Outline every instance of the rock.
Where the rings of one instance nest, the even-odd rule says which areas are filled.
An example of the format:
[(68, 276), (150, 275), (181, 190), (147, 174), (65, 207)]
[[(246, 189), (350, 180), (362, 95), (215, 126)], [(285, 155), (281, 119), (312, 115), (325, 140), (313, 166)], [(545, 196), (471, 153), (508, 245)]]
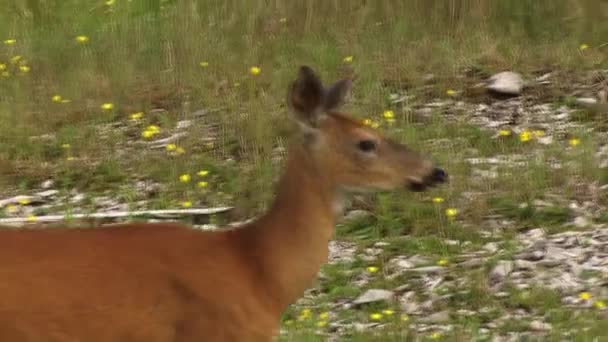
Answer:
[(504, 71), (506, 72), (501, 72), (490, 77), (487, 87), (488, 90), (501, 94), (512, 95), (520, 95), (523, 89), (524, 85), (524, 81), (521, 75), (517, 73), (509, 71)]
[(445, 268), (440, 266), (427, 266), (425, 267), (420, 267), (411, 269), (411, 271), (428, 274), (439, 273), (445, 271)]
[(181, 130), (181, 129), (185, 129), (189, 128), (192, 124), (192, 121), (190, 120), (181, 120), (183, 121), (178, 121), (176, 125), (176, 129)]
[(513, 269), (513, 263), (510, 261), (501, 260), (492, 270), (489, 275), (489, 281), (492, 286), (504, 281), (506, 277), (510, 274)]
[(395, 271), (397, 272), (402, 271), (408, 270), (416, 266), (409, 260), (404, 257), (400, 256), (389, 261), (389, 267)]
[(415, 314), (419, 312), (420, 311), (420, 307), (418, 303), (416, 302), (415, 297), (415, 293), (414, 291), (410, 291), (403, 294), (399, 299), (400, 306), (403, 311), (408, 314)]
[(547, 323), (537, 320), (533, 320), (530, 324), (530, 329), (534, 331), (548, 331), (552, 329), (552, 328), (551, 324)]
[(496, 253), (497, 252), (499, 248), (497, 243), (495, 242), (490, 242), (486, 244), (482, 247), (482, 248), (492, 254)]
[(43, 181), (40, 186), (42, 189), (49, 189), (53, 186), (55, 182), (51, 179), (47, 180)]
[(598, 102), (595, 98), (587, 97), (585, 98), (576, 98), (575, 101), (578, 104), (584, 106), (592, 105), (597, 103)]
[(341, 241), (331, 240), (328, 247), (329, 251), (328, 262), (331, 264), (342, 262), (352, 262), (355, 260), (356, 244)]
[(370, 289), (353, 301), (353, 305), (359, 305), (376, 302), (385, 301), (391, 301), (394, 297), (394, 292), (388, 290), (380, 289)]
[(583, 216), (579, 216), (575, 218), (573, 222), (573, 225), (578, 228), (585, 228), (589, 226), (590, 224), (589, 220), (585, 217)]
[(448, 322), (450, 320), (449, 311), (445, 310), (446, 311), (442, 311), (434, 313), (428, 316), (419, 318), (418, 321), (419, 323), (432, 324), (439, 324)]
[(343, 222), (351, 222), (360, 220), (368, 218), (372, 216), (372, 213), (368, 211), (364, 210), (351, 210), (353, 211), (349, 211), (345, 216), (344, 215)]
[(534, 270), (535, 268), (535, 264), (532, 262), (524, 260), (515, 260), (514, 263), (515, 269), (518, 270)]
[(36, 193), (36, 196), (47, 199), (48, 198), (56, 196), (59, 192), (58, 190), (50, 189), (48, 190), (47, 190)]

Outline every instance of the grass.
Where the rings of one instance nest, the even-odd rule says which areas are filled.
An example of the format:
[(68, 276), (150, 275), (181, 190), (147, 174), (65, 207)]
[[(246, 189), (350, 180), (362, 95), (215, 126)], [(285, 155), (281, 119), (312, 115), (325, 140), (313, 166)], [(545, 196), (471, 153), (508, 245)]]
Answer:
[[(316, 289), (323, 294), (314, 305), (324, 307), (336, 300), (355, 297), (364, 290), (352, 283), (371, 264), (380, 265), (402, 253), (428, 256), (433, 265), (439, 259), (452, 260), (495, 239), (482, 234), (489, 215), (500, 215), (510, 221), (503, 238), (509, 240), (519, 231), (541, 226), (553, 233), (568, 229), (574, 215), (567, 203), (583, 199), (579, 185), (608, 182), (606, 171), (598, 168), (595, 151), (604, 142), (602, 117), (580, 108), (572, 117), (583, 128), (566, 132), (550, 145), (521, 141), (517, 133), (495, 139), (496, 132), (469, 123), (467, 113), (455, 109), (449, 122), (439, 110), (422, 119), (415, 110), (429, 101), (490, 101), (474, 86), (496, 71), (516, 70), (529, 80), (551, 70), (554, 83), (541, 89), (533, 86), (527, 91), (546, 103), (576, 107), (567, 84), (588, 82), (587, 72), (608, 68), (608, 8), (603, 0), (490, 2), (478, 1), (384, 1), (372, 4), (364, 1), (305, 1), (289, 4), (278, 1), (119, 1), (86, 0), (51, 3), (40, 1), (8, 1), (0, 15), (0, 198), (32, 191), (49, 178), (67, 200), (60, 206), (42, 209), (35, 214), (95, 210), (94, 197), (107, 196), (134, 208), (144, 206), (151, 209), (179, 207), (190, 201), (193, 206), (236, 205), (235, 220), (249, 217), (266, 209), (281, 164), (273, 161), (292, 128), (286, 123), (285, 91), (299, 64), (310, 64), (327, 80), (357, 74), (352, 101), (344, 107), (354, 115), (378, 121), (387, 134), (431, 155), (452, 174), (451, 184), (422, 194), (403, 193), (377, 194), (358, 204), (373, 212), (372, 217), (338, 226), (336, 238), (356, 243), (361, 254), (379, 240), (389, 242), (375, 263), (357, 259), (353, 264), (328, 265)], [(464, 271), (471, 281), (449, 300), (449, 305), (479, 311), (450, 332), (417, 334), (399, 319), (376, 332), (351, 332), (350, 341), (390, 340), (489, 340), (478, 333), (482, 323), (516, 305), (542, 311), (555, 326), (554, 337), (577, 328), (574, 338), (584, 342), (601, 333), (595, 313), (583, 313), (570, 323), (566, 318), (571, 309), (561, 308), (555, 294), (544, 296), (541, 289), (524, 300), (515, 292), (504, 302), (485, 294), (485, 268), (475, 272)], [(180, 121), (191, 120), (202, 109), (205, 113), (175, 143), (175, 150), (147, 148), (146, 142), (171, 136)], [(327, 328), (312, 322), (284, 326), (289, 341), (316, 341)], [(472, 165), (466, 159), (523, 156), (524, 164)], [(369, 322), (369, 314), (385, 308), (375, 307), (341, 311), (342, 319)], [(368, 287), (393, 288), (406, 279), (386, 279), (381, 272), (372, 276)], [(161, 184), (153, 195), (145, 194), (136, 185), (139, 180)], [(503, 332), (522, 330), (526, 322), (512, 320), (501, 327)], [(71, 190), (87, 194), (78, 206), (67, 201)], [(381, 116), (386, 109), (395, 112), (395, 123), (389, 126)], [(285, 316), (284, 322), (297, 320), (296, 305)], [(160, 129), (152, 138), (141, 137), (152, 125)], [(498, 177), (479, 179), (478, 171), (495, 172)], [(459, 210), (454, 220), (445, 216), (448, 207)], [(551, 206), (534, 206), (536, 200), (551, 201)], [(191, 182), (179, 182), (181, 174), (191, 174)], [(407, 99), (395, 104), (390, 99), (403, 96)], [(592, 219), (606, 223), (606, 214)], [(195, 175), (201, 170), (209, 171), (203, 178)], [(251, 67), (261, 68), (259, 74), (251, 74)], [(568, 146), (573, 137), (581, 144)], [(429, 74), (434, 75), (432, 86), (428, 86)], [(489, 306), (499, 311), (481, 312)], [(563, 168), (550, 167), (557, 160)], [(5, 207), (0, 216), (10, 215)], [(133, 113), (144, 113), (134, 120)]]

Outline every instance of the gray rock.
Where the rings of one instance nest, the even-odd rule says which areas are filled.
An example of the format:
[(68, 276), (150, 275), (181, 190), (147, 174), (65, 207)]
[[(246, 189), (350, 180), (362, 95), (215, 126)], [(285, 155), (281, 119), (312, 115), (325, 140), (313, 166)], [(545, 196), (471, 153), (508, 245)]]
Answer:
[(497, 252), (499, 248), (497, 243), (495, 242), (488, 242), (490, 243), (486, 243), (482, 248), (492, 254), (496, 253)]
[(40, 186), (42, 189), (51, 189), (49, 188), (53, 187), (55, 182), (51, 179), (47, 180), (43, 181)]
[(551, 324), (547, 323), (537, 320), (533, 320), (530, 324), (530, 329), (534, 331), (550, 331), (552, 328)]
[(584, 106), (592, 105), (597, 103), (598, 102), (597, 99), (590, 97), (587, 97), (583, 98), (576, 98), (575, 101), (578, 104)]
[(486, 88), (497, 93), (511, 95), (520, 95), (523, 89), (524, 85), (524, 81), (521, 75), (517, 73), (509, 71), (505, 71), (494, 75), (489, 79), (489, 83)]
[(535, 264), (532, 262), (524, 260), (515, 260), (514, 263), (515, 269), (518, 270), (534, 270), (535, 268)]
[(364, 210), (351, 210), (353, 211), (349, 211), (345, 216), (344, 215), (343, 222), (349, 222), (356, 221), (368, 218), (372, 216), (372, 213), (368, 211)]
[(439, 324), (448, 322), (450, 320), (449, 311), (446, 310), (444, 311), (437, 312), (425, 317), (421, 317), (418, 321), (419, 323), (432, 324)]
[(376, 302), (385, 301), (391, 301), (394, 297), (394, 292), (392, 291), (381, 289), (370, 289), (353, 301), (353, 305), (359, 305)]
[(513, 269), (513, 262), (509, 261), (501, 260), (492, 270), (489, 275), (489, 283), (493, 286), (504, 281), (506, 277), (510, 274)]
[(428, 266), (424, 267), (420, 267), (411, 269), (411, 271), (414, 271), (420, 273), (428, 274), (432, 274), (439, 273), (445, 271), (445, 268), (440, 266)]

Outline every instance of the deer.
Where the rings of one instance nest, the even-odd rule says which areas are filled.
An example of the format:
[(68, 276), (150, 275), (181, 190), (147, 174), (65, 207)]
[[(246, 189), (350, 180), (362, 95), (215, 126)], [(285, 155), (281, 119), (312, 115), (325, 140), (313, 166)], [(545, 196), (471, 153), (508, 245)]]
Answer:
[(351, 91), (353, 80), (344, 78), (327, 87), (309, 66), (301, 66), (288, 89), (287, 106), (298, 127), (291, 137), (274, 198), (265, 212), (241, 226), (215, 230), (202, 230), (182, 223), (122, 223), (96, 227), (0, 228), (0, 341), (23, 342), (90, 342), (121, 341), (128, 342), (273, 341), (279, 334), (282, 315), (314, 282), (321, 267), (328, 260), (328, 247), (346, 199), (352, 194), (405, 190), (420, 191), (447, 181), (447, 173), (426, 156), (389, 138), (352, 115), (338, 111)]

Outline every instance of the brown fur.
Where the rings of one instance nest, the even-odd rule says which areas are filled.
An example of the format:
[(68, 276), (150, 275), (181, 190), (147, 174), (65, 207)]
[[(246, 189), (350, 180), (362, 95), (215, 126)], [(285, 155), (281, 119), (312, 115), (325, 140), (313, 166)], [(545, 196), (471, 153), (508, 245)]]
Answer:
[[(332, 235), (335, 222), (334, 206), (344, 186), (378, 189), (399, 188), (407, 184), (410, 177), (423, 177), (432, 170), (430, 162), (404, 147), (388, 140), (344, 114), (330, 113), (322, 120), (304, 120), (320, 124), (307, 130), (313, 137), (291, 146), (275, 200), (269, 211), (254, 222), (237, 229), (212, 232), (195, 230), (179, 224), (125, 224), (100, 228), (0, 229), (0, 341), (29, 342), (91, 342), (114, 341), (127, 342), (270, 341), (277, 334), (281, 313), (311, 285), (320, 267), (327, 259), (327, 245)], [(377, 156), (368, 158), (356, 152), (358, 139), (375, 139), (378, 143)], [(303, 106), (301, 115), (313, 112)]]

